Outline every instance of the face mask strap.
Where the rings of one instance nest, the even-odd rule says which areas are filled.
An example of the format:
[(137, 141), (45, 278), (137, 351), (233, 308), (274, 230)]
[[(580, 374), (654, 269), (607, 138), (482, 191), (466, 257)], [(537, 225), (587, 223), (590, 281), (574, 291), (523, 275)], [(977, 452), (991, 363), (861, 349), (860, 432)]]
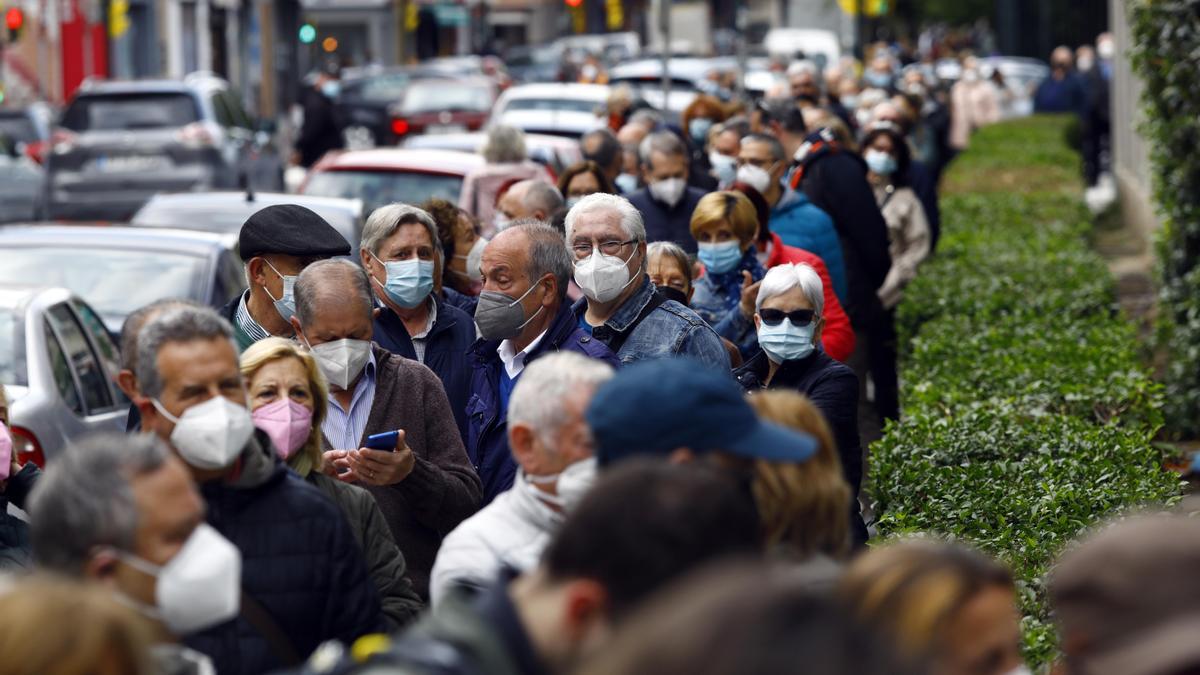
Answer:
[(150, 398), (151, 401), (156, 410), (174, 424), (179, 424), (180, 418), (175, 416), (168, 412), (157, 398)]

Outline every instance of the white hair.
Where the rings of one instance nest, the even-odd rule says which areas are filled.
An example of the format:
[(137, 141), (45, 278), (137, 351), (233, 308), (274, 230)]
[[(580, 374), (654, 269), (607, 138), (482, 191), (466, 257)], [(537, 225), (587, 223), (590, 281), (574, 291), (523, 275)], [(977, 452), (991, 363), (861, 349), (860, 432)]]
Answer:
[(510, 430), (516, 423), (532, 428), (542, 443), (552, 450), (556, 449), (555, 438), (565, 422), (564, 403), (572, 393), (590, 390), (589, 394), (614, 376), (614, 369), (605, 362), (589, 358), (575, 352), (556, 352), (536, 360), (524, 369), (511, 394), (508, 410), (508, 423)]
[(372, 212), (364, 224), (361, 235), (360, 250), (364, 250), (378, 257), (382, 244), (405, 224), (418, 224), (426, 228), (434, 255), (439, 261), (443, 261), (443, 252), (441, 247), (436, 223), (429, 213), (417, 207), (398, 202), (379, 207)]
[(799, 288), (811, 305), (817, 317), (823, 316), (825, 303), (822, 279), (812, 267), (804, 263), (789, 264), (780, 265), (769, 269), (761, 281), (755, 305), (756, 312), (760, 310), (766, 300), (786, 293), (795, 288)]
[(505, 125), (495, 125), (489, 131), (481, 153), (488, 163), (518, 163), (524, 161), (527, 156), (525, 133), (520, 129)]
[(619, 217), (620, 224), (627, 238), (640, 242), (647, 240), (643, 218), (639, 210), (635, 207), (624, 197), (602, 193), (594, 193), (584, 197), (567, 213), (564, 226), (566, 235), (565, 240), (568, 249), (572, 244), (572, 240), (575, 223), (582, 214), (597, 212), (615, 212)]
[(786, 73), (787, 77), (791, 77), (806, 73), (818, 76), (820, 71), (817, 65), (812, 60), (798, 60), (791, 63), (788, 67)]

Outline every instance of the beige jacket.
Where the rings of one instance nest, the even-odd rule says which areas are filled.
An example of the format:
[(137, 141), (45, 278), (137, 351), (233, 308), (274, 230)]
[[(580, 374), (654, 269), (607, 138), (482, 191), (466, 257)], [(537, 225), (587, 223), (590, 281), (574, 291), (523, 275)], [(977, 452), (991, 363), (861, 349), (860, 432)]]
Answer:
[(954, 85), (951, 91), (951, 125), (949, 135), (949, 145), (956, 150), (963, 150), (967, 148), (970, 136), (977, 129), (1000, 120), (1000, 110), (998, 97), (995, 85), (986, 79), (973, 82), (960, 81)]
[(877, 292), (883, 306), (888, 309), (894, 308), (900, 301), (903, 295), (903, 290), (916, 275), (918, 267), (929, 256), (931, 245), (930, 228), (921, 203), (911, 188), (903, 187), (893, 190), (891, 186), (876, 186), (874, 191), (888, 228), (892, 266), (884, 282)]

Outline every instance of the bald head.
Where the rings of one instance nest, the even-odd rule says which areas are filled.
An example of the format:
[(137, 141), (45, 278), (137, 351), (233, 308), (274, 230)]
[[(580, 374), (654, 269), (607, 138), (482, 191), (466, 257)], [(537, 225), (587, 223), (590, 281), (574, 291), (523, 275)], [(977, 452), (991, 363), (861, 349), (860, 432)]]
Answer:
[(646, 125), (630, 123), (621, 127), (617, 134), (617, 139), (620, 144), (626, 147), (634, 146), (637, 147), (648, 134), (650, 130)]
[(564, 201), (556, 187), (542, 180), (531, 179), (521, 181), (512, 185), (498, 204), (500, 210), (512, 221), (529, 218), (546, 221), (564, 206)]
[(296, 315), (301, 326), (308, 326), (319, 320), (322, 315), (328, 315), (335, 309), (348, 309), (369, 318), (374, 308), (374, 301), (368, 277), (362, 268), (345, 259), (329, 259), (314, 263), (303, 270), (295, 283)]
[(488, 245), (488, 251), (501, 253), (516, 266), (526, 268), (529, 281), (534, 282), (548, 275), (554, 276), (556, 284), (556, 291), (560, 300), (564, 298), (573, 270), (573, 265), (562, 235), (557, 230), (542, 222), (528, 220), (517, 223), (496, 235)]

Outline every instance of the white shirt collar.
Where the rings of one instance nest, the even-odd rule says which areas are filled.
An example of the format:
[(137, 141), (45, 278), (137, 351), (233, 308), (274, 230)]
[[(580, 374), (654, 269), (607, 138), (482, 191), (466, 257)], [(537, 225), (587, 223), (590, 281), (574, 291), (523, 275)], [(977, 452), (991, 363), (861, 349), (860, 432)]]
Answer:
[(498, 355), (502, 361), (509, 379), (516, 379), (524, 369), (526, 357), (537, 347), (546, 334), (545, 330), (519, 353), (514, 353), (514, 348), (511, 339), (506, 339), (501, 342), (497, 350)]
[(436, 321), (438, 308), (437, 304), (432, 295), (430, 295), (427, 300), (429, 304), (429, 308), (427, 322), (422, 332), (411, 336), (411, 339), (416, 340), (425, 339), (432, 329)]

